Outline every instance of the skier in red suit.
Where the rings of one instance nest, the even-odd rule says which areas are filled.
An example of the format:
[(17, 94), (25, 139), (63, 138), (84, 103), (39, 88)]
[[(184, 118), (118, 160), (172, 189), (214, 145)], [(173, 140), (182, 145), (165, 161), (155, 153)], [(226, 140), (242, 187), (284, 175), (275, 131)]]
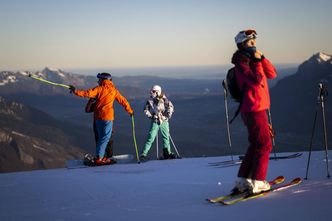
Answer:
[(257, 193), (271, 189), (269, 184), (266, 180), (267, 171), (268, 167), (269, 155), (272, 149), (271, 131), (269, 126), (268, 117), (266, 112), (270, 107), (270, 98), (267, 80), (269, 78), (275, 78), (277, 75), (275, 68), (272, 64), (256, 47), (256, 42), (257, 34), (255, 30), (250, 29), (248, 30), (240, 31), (235, 38), (238, 49), (233, 55), (232, 62), (235, 66), (235, 72), (236, 78), (243, 96), (240, 110), (242, 119), (248, 131), (249, 136), (248, 139), (250, 144), (240, 167), (237, 180), (232, 193), (249, 191), (251, 193)]

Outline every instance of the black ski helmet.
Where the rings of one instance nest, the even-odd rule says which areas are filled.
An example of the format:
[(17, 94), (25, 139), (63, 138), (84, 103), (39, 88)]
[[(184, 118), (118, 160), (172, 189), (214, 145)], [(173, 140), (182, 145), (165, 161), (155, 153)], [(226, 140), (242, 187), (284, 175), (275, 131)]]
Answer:
[(112, 80), (112, 77), (110, 73), (102, 72), (103, 73), (98, 73), (97, 76), (97, 78), (102, 79)]

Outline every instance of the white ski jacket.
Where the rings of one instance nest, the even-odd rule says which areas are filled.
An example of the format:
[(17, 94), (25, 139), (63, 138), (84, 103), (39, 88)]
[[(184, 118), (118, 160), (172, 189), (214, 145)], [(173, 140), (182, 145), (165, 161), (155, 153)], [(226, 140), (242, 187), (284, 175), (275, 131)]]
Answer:
[(174, 107), (170, 100), (165, 96), (166, 95), (162, 93), (160, 97), (153, 98), (149, 98), (146, 103), (144, 110), (145, 115), (148, 117), (158, 124), (162, 124), (163, 122), (167, 121), (171, 118), (174, 111)]

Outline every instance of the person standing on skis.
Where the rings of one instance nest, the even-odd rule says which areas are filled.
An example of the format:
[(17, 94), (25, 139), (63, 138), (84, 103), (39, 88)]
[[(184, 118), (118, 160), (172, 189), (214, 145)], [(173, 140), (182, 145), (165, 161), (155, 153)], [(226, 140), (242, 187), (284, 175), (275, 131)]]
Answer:
[(107, 73), (98, 73), (97, 77), (98, 79), (98, 86), (87, 90), (79, 90), (75, 89), (75, 87), (71, 85), (69, 89), (71, 93), (75, 94), (77, 96), (81, 97), (96, 98), (96, 103), (94, 109), (94, 119), (98, 137), (96, 147), (96, 157), (95, 164), (98, 165), (111, 164), (111, 159), (104, 157), (106, 147), (110, 139), (112, 132), (114, 117), (114, 109), (113, 104), (115, 100), (125, 108), (129, 115), (133, 115), (134, 112), (126, 98), (119, 92), (113, 83), (111, 74)]
[(147, 155), (154, 141), (159, 130), (160, 129), (162, 135), (163, 143), (163, 155), (164, 159), (174, 159), (175, 157), (174, 153), (171, 152), (170, 147), (169, 120), (172, 116), (174, 109), (173, 105), (171, 102), (162, 91), (161, 87), (158, 85), (154, 85), (150, 91), (150, 97), (147, 101), (144, 110), (146, 116), (151, 119), (151, 127), (148, 136), (147, 140), (140, 156), (141, 161), (147, 161)]
[[(109, 141), (106, 147), (105, 152), (105, 157), (109, 158), (113, 157), (113, 149), (114, 139), (113, 141), (114, 133), (114, 126), (112, 129), (112, 133)], [(93, 113), (94, 111), (95, 106), (97, 99), (95, 98), (90, 98), (87, 103), (85, 108), (85, 112), (88, 113)], [(96, 125), (95, 119), (93, 119), (93, 129), (95, 141), (95, 142), (97, 146), (98, 138), (98, 133)]]
[(268, 167), (269, 155), (272, 149), (271, 132), (266, 111), (270, 108), (270, 99), (267, 78), (275, 78), (277, 75), (275, 67), (272, 64), (256, 47), (256, 42), (257, 34), (255, 30), (250, 29), (239, 32), (236, 36), (235, 41), (238, 49), (233, 55), (232, 62), (235, 66), (235, 75), (242, 94), (242, 98), (240, 110), (242, 119), (248, 131), (248, 139), (250, 144), (238, 172), (238, 178), (232, 191), (233, 193), (248, 192), (253, 194), (268, 190), (271, 188), (269, 184), (266, 180), (267, 171)]

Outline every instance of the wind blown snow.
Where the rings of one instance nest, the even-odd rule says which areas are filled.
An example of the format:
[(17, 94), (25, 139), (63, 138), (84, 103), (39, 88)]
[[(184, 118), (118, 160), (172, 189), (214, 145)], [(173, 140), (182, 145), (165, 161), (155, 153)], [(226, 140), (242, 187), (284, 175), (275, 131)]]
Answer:
[[(220, 168), (211, 165), (211, 163), (229, 160), (229, 157), (192, 158), (177, 160), (151, 161), (139, 164), (117, 164), (109, 166), (74, 169), (61, 169), (14, 173), (0, 174), (0, 220), (118, 220), (139, 220), (150, 221), (189, 220), (193, 221), (226, 220), (251, 220), (286, 221), (290, 220), (313, 221), (325, 221), (332, 220), (331, 214), (332, 196), (332, 180), (326, 178), (326, 165), (324, 151), (319, 151), (312, 154), (308, 180), (305, 180), (298, 186), (278, 192), (272, 193), (267, 196), (229, 206), (208, 203), (205, 199), (211, 197), (227, 194), (233, 186), (239, 166)], [(304, 153), (301, 157), (287, 160), (271, 160), (269, 165), (268, 180), (280, 175), (285, 175), (287, 182), (296, 177), (305, 177), (307, 153)]]

